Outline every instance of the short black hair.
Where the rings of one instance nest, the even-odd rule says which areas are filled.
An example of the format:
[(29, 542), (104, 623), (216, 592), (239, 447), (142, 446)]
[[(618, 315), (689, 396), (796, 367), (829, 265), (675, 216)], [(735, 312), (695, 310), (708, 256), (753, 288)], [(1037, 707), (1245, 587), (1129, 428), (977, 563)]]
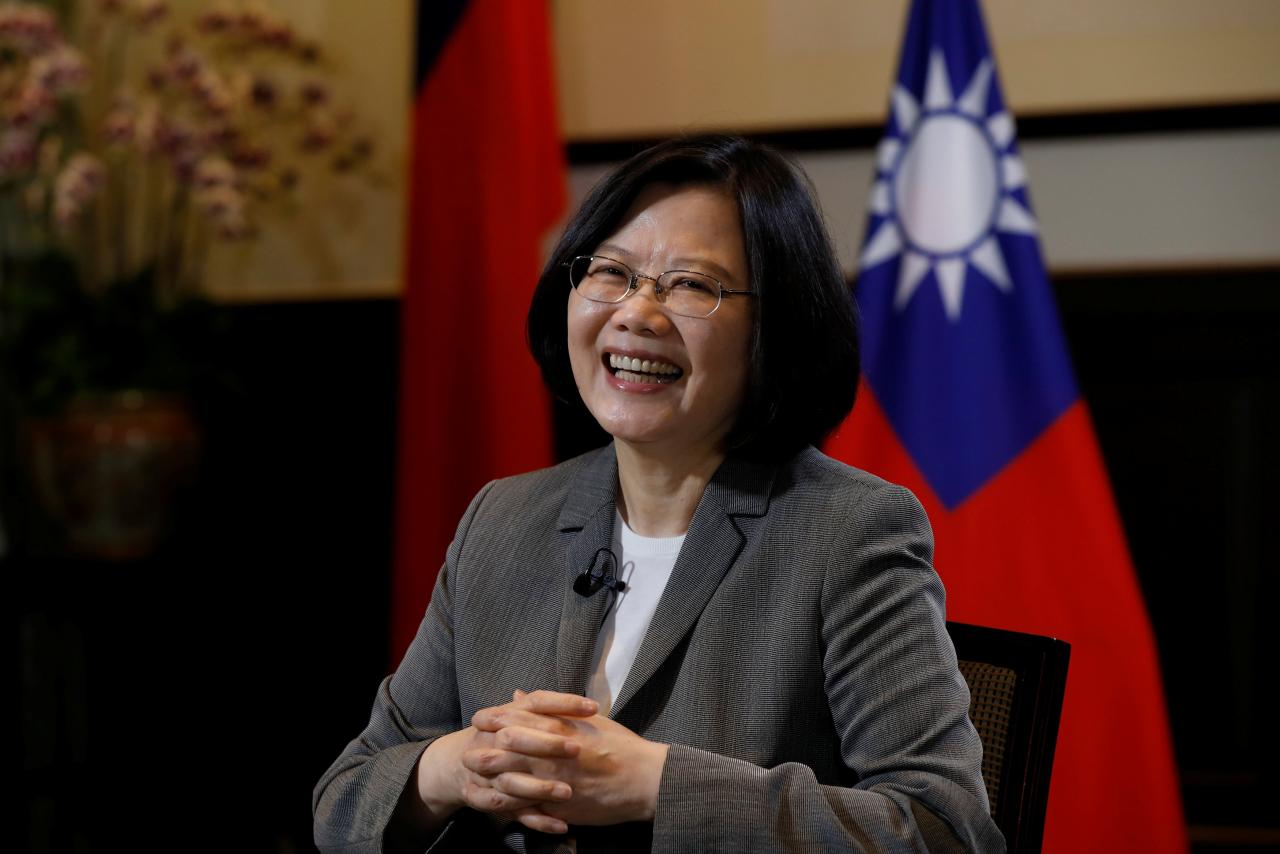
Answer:
[(858, 321), (852, 293), (839, 266), (810, 182), (801, 169), (769, 146), (731, 135), (701, 135), (664, 141), (630, 158), (596, 186), (567, 225), (536, 286), (528, 317), (529, 344), (546, 382), (558, 399), (583, 407), (571, 371), (567, 340), (567, 301), (571, 287), (564, 265), (575, 256), (591, 254), (618, 226), (642, 191), (653, 184), (706, 185), (722, 189), (735, 200), (743, 229), (751, 289), (757, 294), (749, 356), (748, 386), (738, 419), (727, 439), (729, 452), (755, 459), (785, 459), (809, 444), (817, 445), (847, 416), (854, 402), (860, 371)]

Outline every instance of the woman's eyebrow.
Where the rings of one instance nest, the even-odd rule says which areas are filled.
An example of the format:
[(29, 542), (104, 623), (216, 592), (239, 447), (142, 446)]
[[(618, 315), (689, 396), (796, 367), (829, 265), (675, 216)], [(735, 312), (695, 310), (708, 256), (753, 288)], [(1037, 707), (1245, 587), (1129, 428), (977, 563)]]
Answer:
[(673, 269), (684, 269), (699, 272), (703, 270), (708, 270), (717, 278), (733, 282), (737, 279), (725, 268), (714, 261), (703, 257), (687, 256), (672, 259)]
[(625, 258), (630, 258), (634, 257), (630, 251), (618, 245), (610, 243), (603, 243), (598, 246), (596, 252), (599, 253), (610, 253), (622, 256)]
[[(736, 282), (736, 278), (726, 268), (712, 260), (699, 256), (682, 256), (671, 260), (671, 269), (698, 271), (707, 270), (717, 278), (731, 282)], [(617, 255), (619, 260), (633, 261), (635, 257), (629, 250), (616, 244), (608, 243), (601, 243), (597, 249), (597, 253)]]

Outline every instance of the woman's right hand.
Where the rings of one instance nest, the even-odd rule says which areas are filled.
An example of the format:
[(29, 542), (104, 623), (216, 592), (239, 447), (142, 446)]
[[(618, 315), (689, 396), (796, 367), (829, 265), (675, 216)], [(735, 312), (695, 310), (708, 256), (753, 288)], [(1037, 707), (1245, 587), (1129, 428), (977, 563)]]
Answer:
[[(567, 802), (574, 793), (567, 782), (512, 771), (496, 772), (490, 775), (471, 770), (489, 765), (503, 767), (502, 755), (508, 752), (499, 745), (495, 734), (469, 727), (436, 739), (421, 756), (416, 771), (419, 824), (428, 829), (438, 828), (457, 810), (464, 807), (503, 816), (540, 832), (558, 834), (567, 832), (567, 823), (543, 812), (537, 804)], [(569, 717), (590, 717), (598, 711), (597, 703), (584, 697), (547, 692), (557, 706), (553, 714)], [(548, 738), (538, 750), (541, 757), (551, 759), (574, 758), (581, 747), (573, 740)], [(521, 749), (522, 756), (531, 756), (529, 745)], [(514, 702), (486, 711), (499, 712)]]

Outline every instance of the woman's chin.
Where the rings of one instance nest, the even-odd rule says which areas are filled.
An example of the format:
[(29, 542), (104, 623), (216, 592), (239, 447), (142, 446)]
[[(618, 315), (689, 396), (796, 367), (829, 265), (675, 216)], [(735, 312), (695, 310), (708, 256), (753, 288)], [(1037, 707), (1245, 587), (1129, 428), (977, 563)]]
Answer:
[(723, 457), (723, 436), (719, 433), (692, 440), (684, 431), (675, 430), (668, 424), (612, 424), (601, 421), (602, 428), (613, 437), (615, 443), (627, 446), (631, 450), (647, 457), (672, 459), (682, 459), (689, 463), (698, 458), (719, 459)]
[(596, 416), (597, 422), (605, 432), (612, 436), (614, 440), (638, 448), (669, 446), (679, 442), (679, 432), (672, 429), (670, 422), (665, 419), (613, 418)]
[(646, 425), (630, 423), (620, 423), (597, 419), (600, 425), (614, 440), (635, 446), (641, 446), (659, 444), (669, 437), (669, 433), (654, 425)]

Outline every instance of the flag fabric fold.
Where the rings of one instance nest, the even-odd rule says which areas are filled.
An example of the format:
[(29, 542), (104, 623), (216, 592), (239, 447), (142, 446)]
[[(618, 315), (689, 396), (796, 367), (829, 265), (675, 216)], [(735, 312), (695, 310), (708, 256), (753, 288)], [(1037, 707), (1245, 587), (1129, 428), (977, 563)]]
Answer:
[(976, 0), (915, 0), (910, 11), (886, 131), (879, 148), (856, 290), (862, 321), (864, 375), (858, 406), (826, 448), (833, 455), (907, 486), (922, 499), (935, 529), (937, 566), (947, 588), (949, 619), (1060, 637), (1072, 644), (1072, 657), (1046, 820), (1044, 851), (1185, 851), (1187, 846), (1155, 644), (1085, 403), (1079, 394), (1040, 250), (1025, 168)]
[(526, 345), (525, 317), (541, 261), (543, 239), (558, 221), (565, 203), (565, 164), (556, 119), (547, 4), (510, 0), (419, 0), (417, 7), (417, 75), (413, 108), (406, 280), (403, 292), (395, 566), (392, 585), (391, 638), (393, 660), (398, 660), (415, 633), (457, 523), (471, 497), (487, 480), (549, 465), (553, 456), (550, 402)]

